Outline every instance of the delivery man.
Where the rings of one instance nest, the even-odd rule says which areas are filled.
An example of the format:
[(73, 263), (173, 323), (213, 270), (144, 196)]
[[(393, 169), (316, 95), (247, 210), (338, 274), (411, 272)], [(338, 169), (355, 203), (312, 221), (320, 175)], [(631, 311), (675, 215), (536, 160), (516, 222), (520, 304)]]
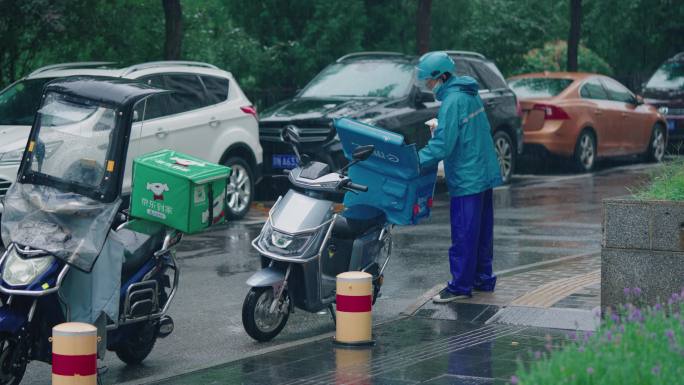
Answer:
[(467, 76), (455, 77), (455, 63), (446, 52), (425, 53), (420, 59), (416, 68), (418, 81), (434, 93), (437, 100), (441, 102), (432, 138), (419, 153), (421, 166), (434, 167), (439, 161), (443, 161), (446, 179), (450, 196), (450, 209), (452, 245), (449, 250), (449, 257), (452, 279), (432, 300), (438, 304), (471, 297), (473, 291), (493, 291), (497, 281), (492, 269), (493, 251), (493, 206), (492, 189), (502, 183), (500, 172), (489, 125), (482, 102), (478, 94), (478, 85), (475, 79)]

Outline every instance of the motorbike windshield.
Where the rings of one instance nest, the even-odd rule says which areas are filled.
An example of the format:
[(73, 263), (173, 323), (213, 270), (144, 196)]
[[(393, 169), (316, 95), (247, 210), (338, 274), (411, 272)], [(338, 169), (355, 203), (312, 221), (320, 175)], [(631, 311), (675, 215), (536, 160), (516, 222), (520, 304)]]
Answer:
[(111, 148), (117, 135), (116, 110), (56, 93), (51, 93), (46, 96), (42, 106), (38, 111), (37, 134), (29, 145), (26, 161), (30, 164), (29, 173), (44, 181), (40, 184), (55, 185), (60, 184), (71, 187), (77, 192), (105, 191), (110, 180), (105, 178), (107, 159), (111, 159)]
[(90, 272), (104, 244), (111, 225), (120, 205), (120, 198), (107, 204), (76, 193), (62, 191), (54, 187), (21, 183), (14, 183), (4, 198), (5, 209), (2, 218), (2, 238), (5, 244), (14, 243), (20, 247), (28, 246), (35, 249), (43, 250), (83, 271)]
[(116, 195), (113, 199), (105, 199), (105, 194), (115, 186), (116, 178), (111, 172), (117, 155), (115, 145), (119, 133), (116, 110), (88, 100), (51, 92), (46, 95), (38, 112), (29, 143), (25, 153), (19, 179), (10, 189), (5, 197), (1, 228), (4, 244), (14, 243), (21, 247), (27, 246), (45, 251), (81, 270), (90, 271), (102, 248), (121, 201)]

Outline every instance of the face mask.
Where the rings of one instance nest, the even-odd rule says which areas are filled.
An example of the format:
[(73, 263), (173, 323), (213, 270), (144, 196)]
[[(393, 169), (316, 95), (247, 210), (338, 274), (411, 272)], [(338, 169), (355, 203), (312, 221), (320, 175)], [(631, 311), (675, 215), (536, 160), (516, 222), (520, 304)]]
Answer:
[(432, 90), (432, 92), (436, 95), (438, 94), (440, 90), (443, 86), (444, 85), (443, 81), (440, 80), (434, 87)]

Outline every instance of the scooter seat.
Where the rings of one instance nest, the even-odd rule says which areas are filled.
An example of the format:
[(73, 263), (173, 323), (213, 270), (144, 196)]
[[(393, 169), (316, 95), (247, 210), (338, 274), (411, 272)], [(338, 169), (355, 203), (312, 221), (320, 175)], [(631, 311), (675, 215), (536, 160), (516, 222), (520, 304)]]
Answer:
[(124, 250), (124, 263), (122, 269), (122, 282), (124, 282), (139, 270), (152, 256), (157, 251), (161, 249), (166, 233), (163, 226), (155, 223), (144, 221), (133, 221), (128, 223), (116, 233), (123, 242)]
[(383, 224), (385, 221), (385, 214), (379, 211), (378, 213), (369, 218), (365, 219), (348, 218), (344, 216), (339, 216), (337, 217), (334, 225), (332, 234), (334, 238), (349, 239), (355, 239), (366, 233), (370, 229)]

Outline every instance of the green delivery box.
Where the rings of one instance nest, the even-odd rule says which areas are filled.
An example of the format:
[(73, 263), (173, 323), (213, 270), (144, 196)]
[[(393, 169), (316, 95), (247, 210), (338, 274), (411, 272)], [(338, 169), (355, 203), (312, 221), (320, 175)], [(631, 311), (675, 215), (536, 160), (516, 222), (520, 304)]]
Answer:
[(133, 183), (131, 201), (131, 216), (157, 222), (187, 233), (194, 233), (225, 220), (226, 190), (227, 181), (231, 171), (228, 167), (215, 164), (177, 152), (169, 150), (161, 150), (136, 158), (133, 163)]

